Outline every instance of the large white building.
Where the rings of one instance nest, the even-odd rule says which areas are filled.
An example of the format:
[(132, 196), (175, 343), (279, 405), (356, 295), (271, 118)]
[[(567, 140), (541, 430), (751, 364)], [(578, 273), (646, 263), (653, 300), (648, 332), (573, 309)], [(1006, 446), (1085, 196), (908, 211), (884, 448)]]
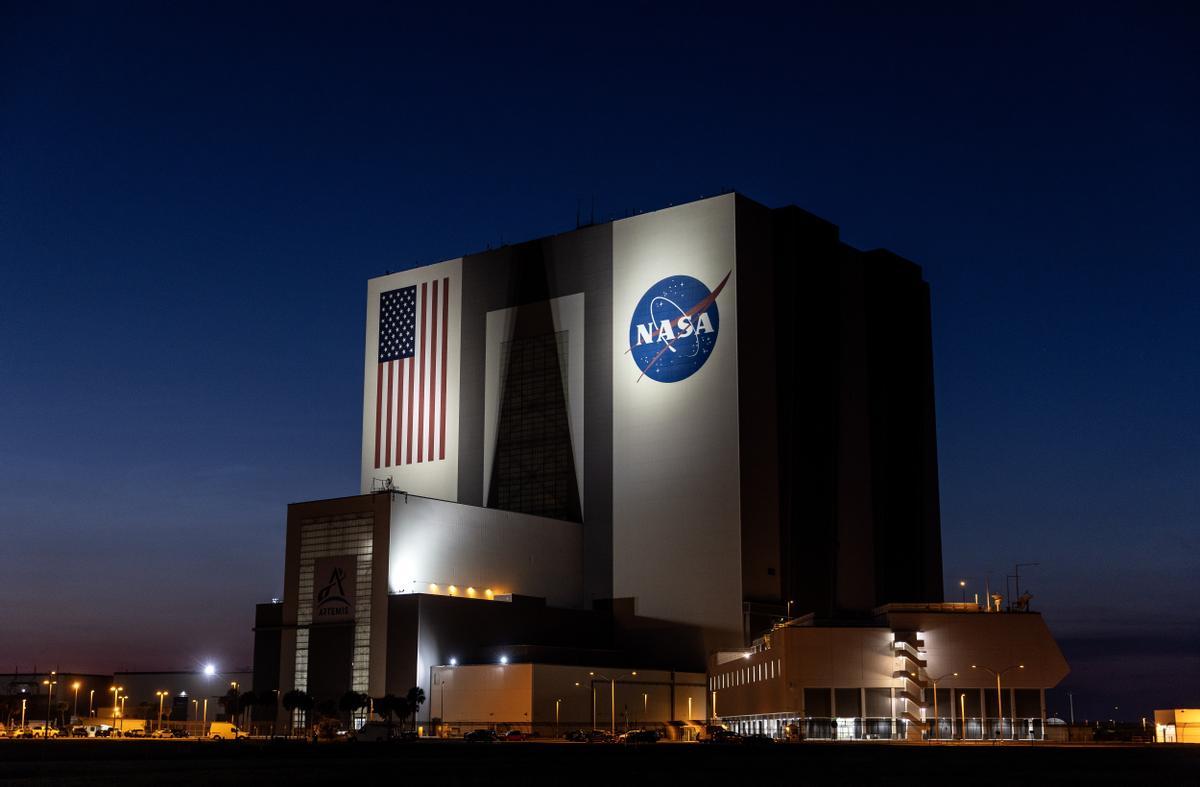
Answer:
[(884, 603), (940, 603), (942, 586), (928, 289), (917, 266), (886, 251), (861, 252), (840, 242), (836, 227), (796, 208), (769, 209), (739, 195), (724, 195), (382, 276), (367, 283), (360, 485), (355, 496), (289, 505), (283, 602), (260, 606), (256, 629), (256, 685), (333, 699), (349, 689), (377, 696), (418, 686), (431, 693), (436, 669), (451, 663), (486, 663), (500, 657), (550, 666), (705, 672), (710, 652), (744, 649), (788, 612), (832, 620), (862, 617)]

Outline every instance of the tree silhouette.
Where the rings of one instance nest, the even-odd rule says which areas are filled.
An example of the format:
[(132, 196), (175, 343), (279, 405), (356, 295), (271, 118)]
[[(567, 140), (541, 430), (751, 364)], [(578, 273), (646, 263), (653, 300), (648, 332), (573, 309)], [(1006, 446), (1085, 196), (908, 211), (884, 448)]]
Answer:
[(421, 706), (425, 701), (426, 697), (424, 691), (419, 687), (413, 687), (408, 690), (405, 697), (405, 701), (407, 705), (407, 713), (412, 715), (413, 730), (416, 731), (416, 725), (417, 715)]
[(313, 709), (315, 702), (311, 695), (301, 690), (293, 689), (283, 695), (282, 702), (283, 706), (291, 713), (293, 728), (295, 725), (295, 712), (298, 710), (306, 712), (306, 723), (309, 721), (307, 717), (307, 712)]
[(339, 710), (348, 715), (352, 725), (354, 714), (369, 704), (369, 700), (368, 695), (353, 691), (346, 691), (338, 701), (338, 706)]

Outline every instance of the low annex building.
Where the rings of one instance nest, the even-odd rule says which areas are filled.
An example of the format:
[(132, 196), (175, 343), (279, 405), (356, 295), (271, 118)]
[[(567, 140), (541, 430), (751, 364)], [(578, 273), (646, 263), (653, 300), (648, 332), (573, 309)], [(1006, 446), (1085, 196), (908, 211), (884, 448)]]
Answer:
[(811, 615), (781, 623), (744, 651), (719, 653), (710, 662), (709, 686), (714, 714), (737, 731), (801, 739), (862, 739), (927, 738), (969, 740), (996, 739), (1040, 740), (1044, 738), (1045, 690), (1058, 684), (1068, 672), (1067, 663), (1038, 612), (988, 612), (974, 604), (944, 603), (940, 604), (890, 604), (876, 610), (873, 618), (857, 621), (818, 621)]

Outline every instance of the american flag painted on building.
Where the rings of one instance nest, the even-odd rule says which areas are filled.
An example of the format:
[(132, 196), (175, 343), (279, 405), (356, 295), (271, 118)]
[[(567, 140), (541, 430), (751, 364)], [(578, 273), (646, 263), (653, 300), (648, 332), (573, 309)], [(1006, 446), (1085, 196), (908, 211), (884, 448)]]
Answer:
[(446, 448), (446, 394), (450, 292), (450, 279), (446, 277), (380, 293), (374, 466), (381, 468), (444, 460)]

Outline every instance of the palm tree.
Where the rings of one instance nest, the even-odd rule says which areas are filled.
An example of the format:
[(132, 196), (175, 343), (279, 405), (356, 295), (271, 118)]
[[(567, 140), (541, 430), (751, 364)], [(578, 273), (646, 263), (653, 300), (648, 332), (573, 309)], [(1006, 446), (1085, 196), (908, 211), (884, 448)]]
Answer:
[(408, 711), (412, 715), (413, 725), (414, 732), (416, 727), (417, 716), (421, 705), (425, 702), (425, 692), (419, 687), (412, 687), (406, 694), (405, 701), (409, 707)]
[(257, 704), (258, 696), (255, 692), (248, 690), (240, 695), (238, 699), (238, 703), (242, 716), (242, 728), (249, 726), (251, 719), (246, 717), (252, 716), (252, 709)]
[(276, 722), (278, 714), (278, 690), (264, 690), (257, 695), (254, 703), (257, 707), (270, 708), (271, 728), (272, 737), (274, 737), (276, 729)]
[(350, 717), (350, 723), (353, 727), (353, 722), (354, 714), (368, 705), (369, 701), (368, 695), (353, 691), (347, 691), (339, 700), (338, 705), (339, 709)]
[(282, 704), (291, 714), (293, 729), (295, 725), (295, 712), (298, 710), (306, 712), (306, 722), (307, 720), (307, 713), (312, 710), (315, 703), (313, 697), (306, 692), (297, 689), (293, 689), (283, 695)]
[(391, 738), (392, 715), (400, 711), (403, 699), (391, 694), (387, 694), (374, 700), (374, 706), (375, 712), (381, 716), (386, 722), (388, 729), (388, 737)]

